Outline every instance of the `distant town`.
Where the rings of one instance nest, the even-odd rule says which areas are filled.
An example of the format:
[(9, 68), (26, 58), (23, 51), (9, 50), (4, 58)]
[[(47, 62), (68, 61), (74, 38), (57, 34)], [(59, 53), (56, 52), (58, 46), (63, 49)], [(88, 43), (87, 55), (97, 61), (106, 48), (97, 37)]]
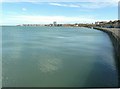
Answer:
[(16, 25), (19, 26), (56, 26), (57, 27), (62, 26), (66, 26), (79, 27), (98, 27), (111, 28), (120, 28), (120, 20), (117, 20), (113, 21), (107, 21), (109, 22), (105, 21), (100, 21), (99, 23), (99, 21), (94, 23), (88, 24), (79, 23), (71, 24), (57, 24), (56, 20), (55, 22), (54, 20), (53, 24), (28, 24)]

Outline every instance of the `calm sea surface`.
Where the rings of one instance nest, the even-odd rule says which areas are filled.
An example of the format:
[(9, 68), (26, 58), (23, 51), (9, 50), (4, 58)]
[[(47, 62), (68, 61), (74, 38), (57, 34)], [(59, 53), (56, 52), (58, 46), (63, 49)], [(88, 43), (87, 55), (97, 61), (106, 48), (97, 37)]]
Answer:
[(12, 27), (3, 27), (2, 30), (2, 47), (3, 53), (2, 58), (3, 58), (2, 62), (3, 68), (3, 78), (2, 83), (3, 87), (113, 87), (118, 86), (118, 81), (117, 70), (115, 65), (115, 61), (112, 43), (108, 35), (105, 33), (97, 30), (85, 28), (71, 27), (20, 27), (18, 26), (14, 27), (10, 26)]

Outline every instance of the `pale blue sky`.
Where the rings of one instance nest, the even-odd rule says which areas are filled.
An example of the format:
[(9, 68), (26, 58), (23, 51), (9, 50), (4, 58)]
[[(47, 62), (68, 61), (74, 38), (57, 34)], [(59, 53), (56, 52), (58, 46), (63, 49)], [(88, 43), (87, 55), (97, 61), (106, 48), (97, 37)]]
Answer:
[(52, 21), (56, 21), (59, 23), (91, 23), (97, 21), (102, 21), (117, 20), (118, 18), (118, 5), (117, 3), (105, 2), (3, 2), (2, 5), (2, 24), (5, 25), (9, 25), (24, 24), (28, 24), (26, 23), (33, 24), (46, 24), (54, 22)]

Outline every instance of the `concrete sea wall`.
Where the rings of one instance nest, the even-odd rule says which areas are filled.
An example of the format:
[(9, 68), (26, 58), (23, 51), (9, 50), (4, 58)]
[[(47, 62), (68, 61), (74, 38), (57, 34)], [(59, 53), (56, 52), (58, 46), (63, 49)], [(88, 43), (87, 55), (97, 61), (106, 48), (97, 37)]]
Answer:
[(104, 32), (108, 34), (112, 42), (114, 47), (115, 57), (116, 61), (115, 59), (116, 63), (118, 70), (118, 74), (119, 88), (120, 86), (120, 28), (105, 28), (95, 27), (93, 28)]

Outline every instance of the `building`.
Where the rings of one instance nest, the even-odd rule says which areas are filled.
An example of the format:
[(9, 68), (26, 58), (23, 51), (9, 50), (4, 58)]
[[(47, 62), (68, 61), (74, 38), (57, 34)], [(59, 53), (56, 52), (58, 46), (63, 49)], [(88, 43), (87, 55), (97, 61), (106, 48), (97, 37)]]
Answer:
[(53, 23), (53, 26), (57, 26), (57, 22), (55, 20)]
[(116, 20), (114, 21), (105, 22), (107, 21), (98, 22), (95, 22), (95, 26), (108, 28), (120, 28), (120, 20)]

